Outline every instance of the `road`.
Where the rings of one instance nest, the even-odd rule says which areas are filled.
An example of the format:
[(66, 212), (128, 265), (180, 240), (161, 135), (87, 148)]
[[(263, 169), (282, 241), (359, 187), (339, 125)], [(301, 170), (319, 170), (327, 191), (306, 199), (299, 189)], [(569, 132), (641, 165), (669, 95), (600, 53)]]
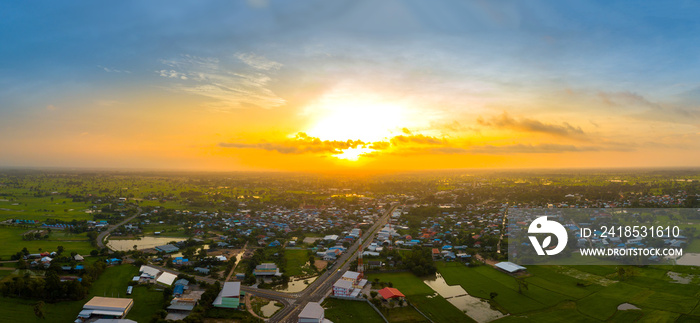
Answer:
[[(362, 247), (358, 239), (336, 262), (339, 266), (328, 270), (321, 275), (303, 291), (298, 293), (286, 293), (278, 291), (254, 288), (249, 286), (241, 286), (241, 290), (253, 295), (275, 300), (281, 302), (284, 306), (284, 308), (271, 317), (268, 321), (277, 322), (297, 322), (298, 315), (308, 302), (320, 302), (331, 290), (333, 285), (349, 268), (351, 263), (357, 256), (357, 252), (363, 250), (373, 241), (372, 237), (378, 229), (386, 224), (397, 205), (393, 205), (362, 235)], [(98, 235), (97, 240), (98, 247), (104, 248), (103, 239), (111, 232), (115, 229), (125, 224), (140, 214), (140, 208), (135, 215), (127, 219), (122, 222), (112, 226)], [(176, 270), (154, 265), (148, 265), (160, 270), (177, 275), (180, 273)], [(197, 279), (209, 283), (214, 283), (218, 280), (211, 278), (198, 276)]]
[[(104, 242), (103, 241), (108, 234), (109, 234), (117, 228), (127, 223), (136, 217), (141, 213), (141, 209), (137, 207), (137, 211), (136, 214), (115, 225), (110, 226), (106, 229), (108, 230), (103, 231), (98, 235), (96, 239), (96, 243), (98, 248), (101, 249), (105, 248)], [(112, 252), (111, 248), (110, 250), (110, 254)]]
[(331, 290), (334, 283), (348, 270), (358, 251), (362, 252), (373, 240), (372, 237), (378, 228), (386, 224), (396, 206), (396, 204), (388, 209), (384, 215), (369, 229), (362, 235), (362, 247), (360, 248), (359, 240), (335, 262), (341, 266), (327, 271), (316, 280), (302, 292), (298, 294), (296, 301), (290, 306), (286, 306), (269, 319), (273, 322), (297, 322), (298, 315), (308, 302), (318, 302), (326, 296)]

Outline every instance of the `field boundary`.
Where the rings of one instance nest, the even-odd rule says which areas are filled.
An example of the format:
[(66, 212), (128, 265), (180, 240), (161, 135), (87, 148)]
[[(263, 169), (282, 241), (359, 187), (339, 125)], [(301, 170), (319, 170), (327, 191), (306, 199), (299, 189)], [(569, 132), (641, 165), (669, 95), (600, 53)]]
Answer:
[(358, 301), (365, 302), (371, 306), (380, 316), (386, 323), (390, 323), (389, 322), (385, 316), (381, 312), (377, 307), (368, 300), (363, 298), (358, 298), (346, 297), (340, 296), (330, 295), (327, 297), (343, 300)]

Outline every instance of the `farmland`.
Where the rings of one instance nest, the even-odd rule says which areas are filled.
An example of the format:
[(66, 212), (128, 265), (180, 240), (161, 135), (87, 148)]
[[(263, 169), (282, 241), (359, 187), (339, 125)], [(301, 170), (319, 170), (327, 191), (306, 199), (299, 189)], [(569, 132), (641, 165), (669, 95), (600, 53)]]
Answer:
[(30, 230), (29, 229), (14, 227), (0, 226), (0, 259), (7, 260), (12, 255), (26, 247), (30, 253), (38, 253), (43, 251), (54, 252), (59, 245), (64, 247), (66, 251), (70, 252), (74, 251), (82, 255), (89, 254), (94, 248), (90, 243), (85, 234), (72, 234), (55, 230), (49, 234), (49, 238), (45, 240), (33, 240), (27, 241), (22, 239), (22, 234)]
[[(138, 268), (130, 265), (121, 265), (107, 268), (100, 278), (94, 282), (90, 289), (89, 294), (85, 299), (79, 301), (48, 303), (44, 307), (45, 317), (55, 322), (72, 322), (80, 311), (83, 305), (94, 296), (125, 297), (126, 287), (132, 276), (138, 273)], [(139, 322), (147, 322), (154, 313), (162, 308), (163, 302), (162, 293), (151, 288), (153, 287), (136, 287), (133, 294), (127, 297), (133, 298), (135, 305), (126, 318)], [(0, 297), (1, 304), (0, 309), (0, 316), (5, 320), (16, 322), (47, 322), (47, 320), (38, 318), (34, 313), (33, 308), (37, 301), (14, 298)]]

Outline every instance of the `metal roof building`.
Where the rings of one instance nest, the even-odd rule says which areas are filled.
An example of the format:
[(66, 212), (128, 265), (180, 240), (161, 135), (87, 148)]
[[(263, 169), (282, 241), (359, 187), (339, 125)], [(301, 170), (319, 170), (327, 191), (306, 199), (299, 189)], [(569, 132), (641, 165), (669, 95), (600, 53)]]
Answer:
[(234, 308), (238, 308), (240, 304), (240, 292), (241, 282), (226, 282), (223, 287), (221, 291), (212, 304), (215, 307)]
[(320, 323), (324, 321), (324, 315), (325, 311), (324, 310), (319, 303), (315, 302), (309, 302), (302, 310), (298, 317), (298, 323)]
[(509, 273), (514, 273), (522, 270), (526, 270), (526, 267), (521, 266), (511, 262), (502, 262), (495, 264), (496, 267)]
[(95, 296), (83, 306), (83, 310), (78, 315), (79, 318), (89, 318), (93, 315), (98, 315), (107, 318), (121, 318), (125, 317), (133, 306), (133, 299), (127, 298), (121, 298), (103, 297)]

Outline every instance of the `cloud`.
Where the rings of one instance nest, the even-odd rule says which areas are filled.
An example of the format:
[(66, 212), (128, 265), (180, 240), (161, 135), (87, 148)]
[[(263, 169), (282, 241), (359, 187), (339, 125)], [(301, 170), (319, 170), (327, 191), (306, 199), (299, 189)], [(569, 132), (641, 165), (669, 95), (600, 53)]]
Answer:
[(652, 102), (644, 97), (636, 93), (628, 91), (614, 92), (604, 92), (602, 91), (598, 93), (598, 96), (602, 102), (609, 106), (622, 107), (645, 107), (655, 109), (662, 109), (662, 107), (659, 103)]
[(282, 64), (268, 59), (267, 58), (250, 53), (237, 53), (235, 56), (240, 60), (249, 66), (258, 69), (267, 71), (272, 70), (280, 69), (282, 66)]
[(393, 137), (390, 141), (392, 145), (408, 144), (410, 143), (428, 145), (435, 145), (446, 144), (448, 141), (434, 137), (421, 134), (416, 135), (411, 135), (407, 136), (401, 135)]
[(305, 153), (326, 154), (340, 154), (345, 149), (361, 147), (366, 145), (363, 141), (357, 140), (338, 141), (324, 140), (315, 137), (311, 137), (301, 131), (292, 139), (274, 143), (268, 142), (252, 143), (219, 143), (219, 147), (230, 148), (248, 148), (261, 149), (269, 151), (274, 151), (285, 154), (301, 154)]
[(49, 111), (55, 111), (59, 109), (57, 106), (50, 104), (46, 106), (46, 110)]
[(501, 115), (487, 119), (481, 117), (477, 118), (477, 123), (483, 126), (492, 126), (492, 127), (509, 129), (524, 132), (534, 132), (543, 133), (566, 137), (573, 137), (586, 135), (580, 127), (575, 127), (566, 122), (565, 122), (560, 125), (544, 123), (535, 119), (523, 118), (516, 119), (511, 117), (505, 112)]
[(178, 59), (161, 60), (162, 64), (167, 65), (169, 68), (156, 71), (160, 76), (169, 79), (181, 82), (168, 87), (173, 90), (199, 95), (210, 99), (206, 106), (214, 110), (223, 111), (240, 108), (275, 108), (283, 105), (287, 102), (267, 87), (272, 80), (273, 72), (281, 68), (282, 64), (254, 54), (239, 53), (235, 55), (235, 61), (222, 62), (217, 58), (182, 55)]
[(123, 73), (130, 74), (131, 72), (132, 71), (126, 70), (122, 70), (114, 68), (106, 67), (99, 65), (96, 66), (99, 68), (100, 68), (106, 72), (111, 73)]

